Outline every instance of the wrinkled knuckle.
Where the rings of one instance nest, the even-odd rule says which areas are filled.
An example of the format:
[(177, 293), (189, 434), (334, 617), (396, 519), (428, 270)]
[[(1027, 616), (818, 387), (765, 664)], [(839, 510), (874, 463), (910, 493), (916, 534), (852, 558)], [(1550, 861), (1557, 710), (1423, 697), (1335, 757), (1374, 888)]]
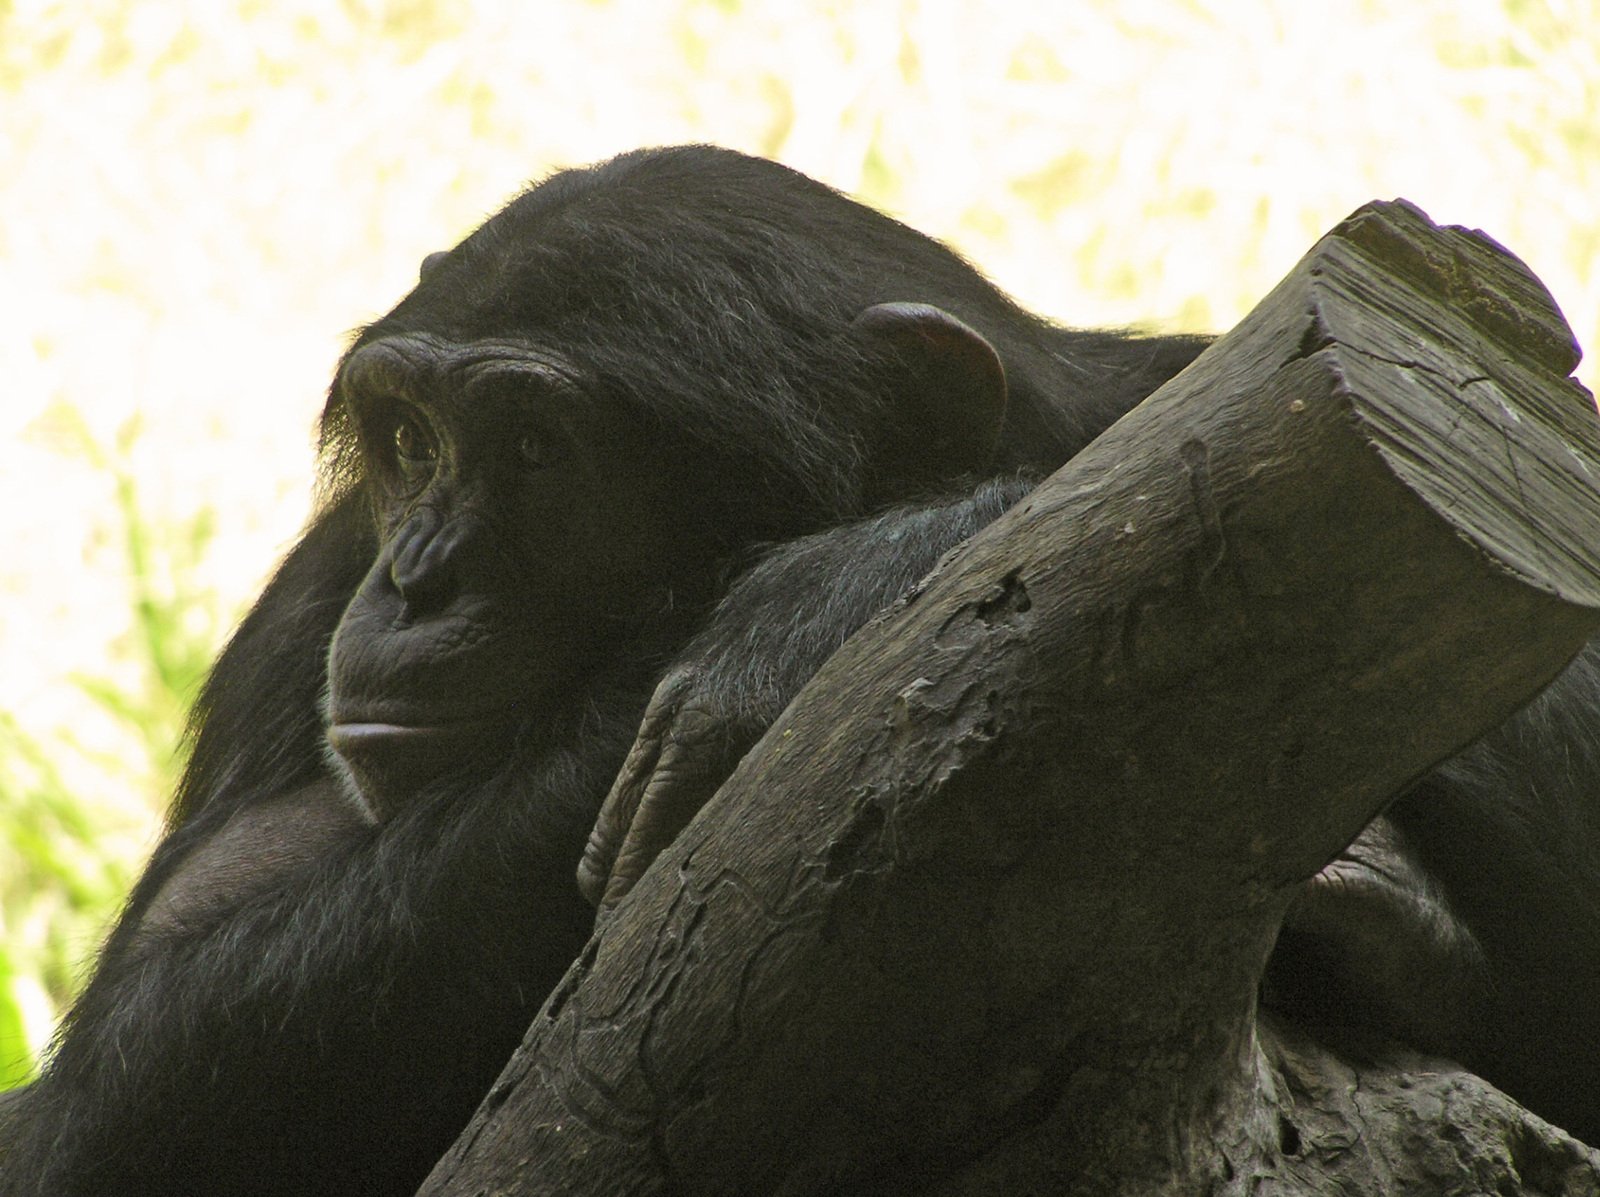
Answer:
[(674, 742), (680, 744), (693, 744), (704, 740), (720, 727), (722, 722), (716, 713), (699, 703), (683, 706), (671, 729)]
[(678, 699), (692, 692), (699, 687), (703, 672), (696, 666), (673, 666), (663, 677), (657, 688), (656, 694), (658, 698), (667, 698)]

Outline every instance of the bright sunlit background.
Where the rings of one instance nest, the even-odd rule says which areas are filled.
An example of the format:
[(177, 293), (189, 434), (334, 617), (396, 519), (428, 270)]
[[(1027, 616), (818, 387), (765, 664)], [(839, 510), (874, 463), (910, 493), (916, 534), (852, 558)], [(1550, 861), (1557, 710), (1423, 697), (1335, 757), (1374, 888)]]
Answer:
[(642, 144), (704, 140), (772, 156), (851, 192), (958, 246), (1024, 302), (1065, 322), (1224, 330), (1249, 309), (1325, 229), (1368, 198), (1410, 197), (1437, 219), (1481, 227), (1523, 256), (1560, 301), (1581, 341), (1600, 347), (1600, 0), (834, 0), (0, 0), (0, 496), (9, 526), (0, 560), (0, 1088), (25, 1079), (156, 831), (174, 773), (182, 709), (211, 654), (306, 516), (312, 481), (312, 424), (343, 338), (406, 291), (424, 254), (450, 245), (533, 177)]

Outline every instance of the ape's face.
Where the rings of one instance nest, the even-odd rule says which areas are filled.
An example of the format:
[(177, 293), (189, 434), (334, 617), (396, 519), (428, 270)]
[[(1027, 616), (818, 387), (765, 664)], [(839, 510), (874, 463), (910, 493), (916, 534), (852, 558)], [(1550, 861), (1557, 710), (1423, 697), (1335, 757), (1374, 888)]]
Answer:
[(573, 682), (681, 601), (703, 601), (702, 594), (674, 595), (689, 573), (705, 574), (708, 548), (686, 511), (682, 463), (626, 410), (595, 392), (575, 367), (528, 344), (493, 339), (459, 342), (416, 331), (372, 338), (349, 354), (334, 389), (360, 446), (380, 549), (333, 637), (329, 667), (328, 735), (367, 800), (380, 814), (417, 786), (505, 741), (570, 692)]

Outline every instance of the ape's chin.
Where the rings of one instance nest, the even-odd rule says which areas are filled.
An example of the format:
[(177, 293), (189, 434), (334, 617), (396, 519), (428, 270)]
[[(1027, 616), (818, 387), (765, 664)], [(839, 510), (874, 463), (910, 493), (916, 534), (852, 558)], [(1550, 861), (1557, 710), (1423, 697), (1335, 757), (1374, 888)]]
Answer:
[(481, 723), (420, 726), (375, 722), (332, 723), (327, 732), (327, 741), (347, 769), (356, 789), (380, 820), (390, 817), (398, 807), (424, 787), (450, 773), (468, 771), (504, 729)]

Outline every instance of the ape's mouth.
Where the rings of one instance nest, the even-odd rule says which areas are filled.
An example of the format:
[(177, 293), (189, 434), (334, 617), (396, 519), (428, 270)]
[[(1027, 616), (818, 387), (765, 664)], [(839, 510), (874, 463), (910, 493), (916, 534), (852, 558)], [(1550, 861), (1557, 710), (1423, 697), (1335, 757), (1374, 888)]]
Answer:
[(459, 723), (427, 725), (351, 721), (331, 724), (327, 733), (330, 744), (342, 755), (372, 751), (384, 752), (425, 750), (436, 751), (465, 740), (482, 738), (481, 725), (474, 723)]
[(371, 721), (349, 721), (330, 724), (326, 734), (329, 745), (346, 762), (366, 798), (381, 814), (389, 799), (410, 792), (469, 761), (503, 729), (491, 722), (456, 722), (441, 724), (405, 724)]

